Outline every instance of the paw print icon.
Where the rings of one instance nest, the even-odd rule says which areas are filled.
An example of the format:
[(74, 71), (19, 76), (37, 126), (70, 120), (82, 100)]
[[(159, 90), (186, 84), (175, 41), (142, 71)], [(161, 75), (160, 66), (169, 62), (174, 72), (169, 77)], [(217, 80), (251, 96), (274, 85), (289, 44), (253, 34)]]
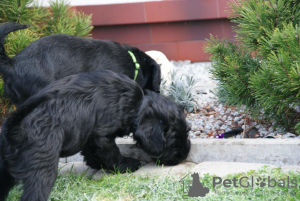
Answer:
[(257, 183), (256, 181), (256, 185), (260, 187), (264, 187), (266, 184), (266, 178), (262, 178), (260, 177), (256, 179)]

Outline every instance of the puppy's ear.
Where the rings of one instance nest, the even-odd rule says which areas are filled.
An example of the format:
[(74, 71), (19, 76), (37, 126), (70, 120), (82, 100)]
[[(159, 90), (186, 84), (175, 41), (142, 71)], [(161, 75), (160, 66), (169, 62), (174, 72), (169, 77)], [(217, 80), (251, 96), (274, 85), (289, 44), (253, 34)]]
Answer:
[(147, 115), (145, 115), (145, 116), (141, 118), (137, 125), (135, 127), (135, 131), (133, 132), (133, 136), (134, 138), (144, 151), (149, 154), (156, 157), (162, 154), (164, 150), (166, 142), (166, 140), (164, 134), (164, 127), (160, 121), (159, 120)]

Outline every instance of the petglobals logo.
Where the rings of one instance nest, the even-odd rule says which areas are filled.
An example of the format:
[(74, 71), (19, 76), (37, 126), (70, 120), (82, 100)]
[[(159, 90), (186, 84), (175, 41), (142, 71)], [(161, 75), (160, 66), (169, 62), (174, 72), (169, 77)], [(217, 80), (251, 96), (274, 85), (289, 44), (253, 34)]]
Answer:
[(185, 186), (185, 180), (189, 174), (188, 174), (182, 178), (179, 182), (181, 182), (183, 186), (183, 194), (184, 192), (183, 198), (186, 199), (187, 199), (186, 196), (191, 197), (205, 197), (208, 192), (209, 194), (209, 188), (206, 187), (205, 188), (201, 182), (200, 184), (199, 175), (198, 173), (193, 173), (192, 175), (191, 173), (192, 181), (192, 185), (190, 186), (188, 186), (188, 190), (187, 193), (185, 187), (188, 185)]
[(297, 180), (298, 179), (290, 179), (288, 175), (287, 178), (283, 179), (279, 179), (273, 178), (269, 176), (266, 178), (261, 177), (255, 178), (252, 176), (249, 177), (246, 176), (238, 178), (234, 177), (233, 179), (224, 179), (224, 180), (220, 177), (213, 177), (213, 186), (214, 188), (218, 186), (218, 185), (222, 185), (226, 188), (233, 187), (242, 187), (244, 188), (257, 186), (260, 187), (277, 187), (275, 186), (282, 187), (287, 187), (296, 188), (298, 187)]
[[(254, 177), (256, 176), (250, 176), (234, 177), (230, 179), (227, 178), (225, 179), (216, 176), (212, 178), (212, 184), (214, 193), (218, 193), (218, 187), (232, 188), (255, 188), (253, 187), (264, 188), (284, 187), (291, 188), (298, 188), (299, 184), (297, 179), (292, 179), (288, 176), (285, 178), (278, 179), (271, 176), (266, 176), (264, 177), (260, 176)], [(183, 198), (186, 199), (189, 197), (205, 197), (210, 191), (210, 189), (206, 187), (200, 182), (198, 173), (192, 173), (184, 176), (179, 182), (181, 182), (182, 186)], [(227, 191), (230, 192), (232, 191)]]

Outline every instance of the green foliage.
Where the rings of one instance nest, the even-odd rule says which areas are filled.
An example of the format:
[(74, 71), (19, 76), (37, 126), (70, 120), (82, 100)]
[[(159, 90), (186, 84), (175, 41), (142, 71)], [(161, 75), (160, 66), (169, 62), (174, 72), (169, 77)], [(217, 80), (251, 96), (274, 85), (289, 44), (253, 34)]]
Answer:
[(0, 23), (7, 22), (16, 22), (24, 24), (34, 24), (39, 23), (44, 21), (47, 16), (48, 11), (47, 10), (47, 9), (42, 7), (35, 3), (34, 4), (34, 0), (1, 0), (0, 7)]
[(249, 85), (249, 79), (252, 74), (257, 71), (260, 65), (258, 59), (252, 57), (249, 51), (245, 51), (245, 47), (241, 46), (241, 44), (235, 44), (229, 41), (220, 41), (212, 36), (211, 36), (207, 46), (206, 51), (212, 54), (211, 60), (213, 61), (211, 73), (212, 73), (214, 79), (222, 86), (222, 90), (226, 91), (227, 100), (229, 104), (235, 105), (239, 105), (254, 106), (258, 104), (255, 99), (252, 95), (251, 89)]
[(46, 19), (46, 26), (44, 32), (45, 35), (50, 35), (55, 33), (60, 34), (66, 34), (84, 37), (89, 36), (90, 36), (90, 32), (92, 28), (92, 26), (90, 26), (91, 22), (91, 15), (87, 16), (81, 12), (77, 12), (71, 8), (68, 4), (63, 1), (60, 2), (57, 0), (54, 2), (50, 2), (50, 10), (52, 11), (50, 17)]
[[(277, 123), (285, 125), (295, 125), (299, 119), (299, 113), (294, 108), (300, 105), (300, 52), (300, 44), (297, 35), (299, 36), (300, 31), (297, 25), (295, 27), (291, 24), (283, 26), (283, 30), (275, 29), (270, 41), (277, 49), (271, 51), (267, 58), (262, 62), (261, 69), (252, 76), (250, 82), (252, 88), (255, 93), (255, 97), (264, 109), (266, 115), (272, 116), (275, 114), (278, 119)], [(267, 43), (265, 47), (268, 47)]]
[[(52, 34), (60, 34), (60, 33), (84, 37), (89, 37), (93, 26), (91, 26), (91, 15), (85, 15), (84, 13), (78, 12), (73, 9), (64, 1), (59, 1), (57, 0), (50, 2), (50, 8), (43, 7), (34, 2), (34, 0), (0, 0), (0, 23), (11, 22), (16, 22), (30, 25), (29, 28), (11, 33), (6, 37), (5, 44), (5, 49), (8, 56), (13, 57), (28, 45), (41, 37)], [(0, 78), (0, 111), (1, 115), (0, 120), (0, 124), (3, 119), (13, 107), (9, 104), (8, 100), (3, 97), (3, 80)]]
[(300, 14), (300, 2), (296, 0), (250, 0), (246, 1), (242, 0), (232, 0), (231, 3), (231, 7), (234, 12), (236, 17), (231, 17), (232, 22), (238, 23), (234, 30), (237, 32), (239, 40), (246, 46), (252, 50), (259, 50), (262, 40), (269, 40), (273, 32), (276, 28), (282, 29), (283, 25), (287, 23), (292, 23), (294, 27), (295, 25), (299, 24)]
[(193, 112), (196, 106), (197, 106), (196, 102), (192, 93), (192, 91), (198, 81), (193, 78), (193, 76), (183, 75), (185, 76), (180, 76), (174, 71), (172, 71), (171, 75), (171, 79), (172, 81), (170, 85), (166, 90), (167, 90), (167, 96), (169, 97), (177, 103), (184, 107), (186, 111), (191, 112)]
[(39, 35), (31, 29), (25, 29), (23, 30), (19, 30), (15, 32), (10, 33), (6, 38), (5, 49), (8, 56), (12, 57), (18, 53), (24, 48), (28, 45), (33, 42), (39, 38)]
[(300, 116), (299, 110), (297, 109), (300, 105), (300, 44), (299, 39), (300, 5), (300, 1), (278, 0), (270, 0), (266, 1), (258, 0), (250, 0), (246, 1), (236, 0), (231, 3), (232, 8), (235, 15), (231, 18), (233, 22), (238, 23), (234, 30), (237, 32), (237, 42), (221, 41), (211, 36), (206, 47), (206, 51), (212, 54), (211, 59), (213, 63), (212, 75), (218, 81), (219, 87), (225, 95), (229, 104), (245, 105), (249, 111), (256, 112), (263, 109), (265, 118), (274, 121), (275, 124), (284, 126), (288, 130), (295, 129), (298, 134), (300, 134), (299, 124)]
[(295, 127), (296, 132), (297, 131), (300, 131), (300, 122), (298, 122)]

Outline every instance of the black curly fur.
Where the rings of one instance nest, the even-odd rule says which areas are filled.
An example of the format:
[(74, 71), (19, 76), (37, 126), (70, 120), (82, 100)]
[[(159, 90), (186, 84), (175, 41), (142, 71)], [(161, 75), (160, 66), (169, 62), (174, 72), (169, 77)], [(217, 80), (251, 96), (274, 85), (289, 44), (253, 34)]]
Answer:
[(97, 70), (111, 70), (115, 72), (124, 74), (133, 79), (135, 72), (135, 65), (127, 50), (129, 50), (133, 52), (140, 66), (136, 82), (140, 85), (142, 89), (148, 89), (156, 92), (160, 91), (161, 74), (159, 65), (149, 56), (137, 48), (110, 41), (99, 40), (83, 38), (67, 35), (60, 34), (43, 37), (27, 46), (22, 51), (12, 58), (6, 56), (2, 41), (8, 33), (16, 30), (26, 28), (26, 26), (15, 23), (6, 23), (0, 26), (0, 72), (3, 76), (4, 84), (4, 90), (6, 95), (14, 104), (19, 105), (31, 96), (35, 94), (50, 83), (65, 77), (69, 75)]
[(134, 124), (134, 138), (144, 151), (150, 155), (155, 162), (159, 162), (160, 164), (171, 165), (175, 165), (186, 159), (190, 149), (190, 142), (187, 138), (187, 134), (190, 129), (186, 122), (184, 114), (184, 109), (169, 99), (161, 95), (145, 89), (145, 96), (140, 109), (137, 114)]
[(187, 125), (185, 121), (183, 110), (160, 94), (146, 90), (144, 95), (138, 84), (124, 75), (115, 73), (111, 71), (96, 71), (87, 73), (72, 75), (52, 83), (35, 95), (31, 97), (6, 119), (2, 127), (2, 133), (0, 137), (0, 201), (3, 201), (14, 184), (15, 180), (23, 181), (24, 191), (20, 200), (27, 201), (46, 201), (56, 178), (59, 158), (69, 156), (81, 151), (87, 164), (91, 167), (97, 169), (104, 168), (112, 170), (118, 169), (121, 173), (127, 170), (134, 171), (139, 168), (140, 162), (135, 159), (122, 156), (114, 141), (117, 136), (123, 136), (133, 132), (134, 138), (149, 155), (155, 160), (159, 159), (162, 163), (172, 165), (177, 164), (186, 158), (190, 148), (190, 143), (187, 137)]

